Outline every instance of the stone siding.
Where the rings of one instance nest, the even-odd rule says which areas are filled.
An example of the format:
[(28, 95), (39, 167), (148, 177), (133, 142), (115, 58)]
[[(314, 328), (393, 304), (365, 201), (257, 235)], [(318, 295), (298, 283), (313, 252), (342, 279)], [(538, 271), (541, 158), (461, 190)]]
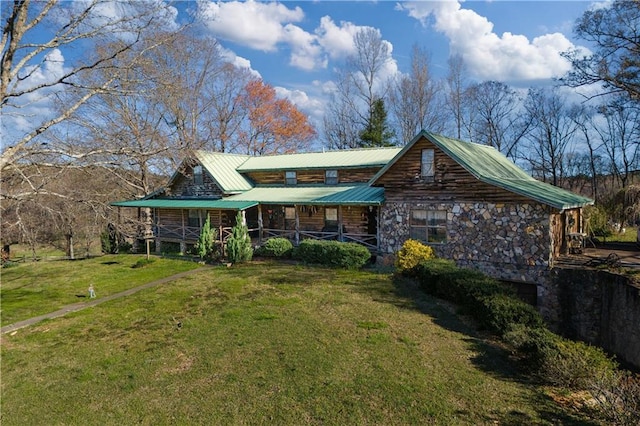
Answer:
[(410, 225), (409, 221), (411, 209), (441, 210), (447, 212), (447, 243), (431, 245), (438, 256), (454, 260), (457, 265), (480, 270), (488, 275), (503, 280), (527, 282), (539, 284), (539, 298), (545, 290), (551, 255), (550, 215), (541, 204), (474, 203), (411, 203), (398, 202), (385, 204), (381, 210), (380, 233), (380, 248), (382, 253), (390, 255), (398, 251), (410, 235)]

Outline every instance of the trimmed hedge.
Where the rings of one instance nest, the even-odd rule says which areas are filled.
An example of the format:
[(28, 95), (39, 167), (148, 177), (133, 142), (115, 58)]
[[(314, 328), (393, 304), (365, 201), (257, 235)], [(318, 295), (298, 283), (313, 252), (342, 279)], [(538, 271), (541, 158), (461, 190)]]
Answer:
[(293, 252), (293, 257), (307, 263), (314, 263), (350, 269), (356, 269), (365, 265), (372, 255), (367, 248), (357, 243), (306, 239), (302, 241), (299, 245)]
[(410, 275), (416, 277), (422, 289), (435, 296), (456, 303), (477, 320), (480, 326), (498, 335), (511, 347), (522, 362), (530, 371), (548, 383), (573, 389), (589, 389), (596, 377), (613, 377), (618, 365), (599, 348), (562, 338), (547, 329), (542, 318), (535, 308), (517, 298), (513, 289), (477, 271), (459, 268), (450, 260), (432, 259), (419, 264), (410, 271)]
[(293, 249), (293, 245), (290, 240), (285, 238), (277, 237), (269, 239), (261, 246), (256, 249), (254, 253), (257, 256), (270, 257), (281, 258), (286, 257), (290, 257), (292, 253)]

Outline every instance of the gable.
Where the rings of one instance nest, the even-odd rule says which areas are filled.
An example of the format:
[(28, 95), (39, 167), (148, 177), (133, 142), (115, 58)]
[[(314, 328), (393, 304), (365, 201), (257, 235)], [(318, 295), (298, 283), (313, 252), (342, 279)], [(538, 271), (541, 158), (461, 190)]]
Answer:
[[(532, 177), (493, 147), (456, 140), (422, 131), (408, 144), (383, 168), (371, 180), (371, 185), (380, 185), (390, 189), (408, 189), (431, 192), (441, 199), (445, 197), (462, 197), (469, 200), (500, 201), (510, 201), (533, 200), (560, 210), (593, 204), (593, 200), (537, 180)], [(433, 146), (435, 153), (435, 174), (433, 182), (422, 182), (418, 179), (420, 170), (420, 150)], [(391, 191), (386, 191), (388, 200), (392, 196)]]

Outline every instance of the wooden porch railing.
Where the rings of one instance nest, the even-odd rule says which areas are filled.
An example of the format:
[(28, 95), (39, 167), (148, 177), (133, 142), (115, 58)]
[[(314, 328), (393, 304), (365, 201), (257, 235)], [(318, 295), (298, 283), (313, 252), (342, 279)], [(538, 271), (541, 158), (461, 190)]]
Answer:
[[(296, 245), (304, 239), (329, 240), (340, 240), (346, 242), (354, 242), (362, 245), (373, 251), (377, 250), (377, 236), (373, 234), (347, 233), (321, 231), (301, 230), (298, 231), (268, 228), (263, 228), (260, 236), (260, 228), (250, 228), (249, 232), (257, 242), (263, 241), (273, 237), (287, 238)], [(200, 232), (200, 228), (196, 227), (184, 227), (172, 225), (155, 225), (155, 236), (162, 239), (170, 239), (188, 242), (195, 242), (199, 238)], [(218, 233), (217, 242), (224, 245), (232, 234), (232, 227), (217, 227)]]

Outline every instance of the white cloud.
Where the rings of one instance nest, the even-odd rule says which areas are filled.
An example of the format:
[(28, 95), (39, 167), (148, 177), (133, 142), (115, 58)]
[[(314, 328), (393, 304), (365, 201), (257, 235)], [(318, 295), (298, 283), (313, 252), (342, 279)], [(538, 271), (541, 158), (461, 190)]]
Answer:
[(274, 2), (264, 3), (250, 0), (245, 2), (234, 1), (228, 2), (200, 2), (199, 7), (205, 24), (212, 33), (217, 37), (259, 50), (268, 51), (276, 50), (277, 44), (287, 39), (287, 32), (285, 28), (289, 23), (301, 21), (305, 16), (300, 6), (290, 10), (283, 4)]
[(321, 18), (319, 27), (314, 31), (318, 37), (318, 42), (329, 56), (333, 59), (343, 58), (355, 52), (354, 38), (357, 32), (363, 28), (355, 25), (350, 22), (341, 22), (339, 27), (328, 15)]
[(496, 34), (492, 23), (486, 18), (469, 9), (463, 9), (458, 1), (447, 1), (445, 2), (415, 2), (398, 4), (397, 9), (405, 11), (412, 17), (419, 20), (426, 26), (428, 18), (434, 17), (434, 28), (449, 38), (451, 53), (461, 55), (473, 76), (481, 80), (495, 80), (506, 81), (547, 79), (564, 75), (570, 68), (570, 64), (560, 53), (576, 47), (561, 33), (547, 34), (530, 40), (525, 36), (506, 32), (501, 35)]
[(250, 60), (239, 56), (234, 52), (219, 45), (218, 46), (219, 51), (222, 57), (225, 61), (230, 63), (239, 68), (245, 68), (249, 70), (251, 74), (258, 78), (262, 78), (261, 74), (256, 70), (252, 68)]

